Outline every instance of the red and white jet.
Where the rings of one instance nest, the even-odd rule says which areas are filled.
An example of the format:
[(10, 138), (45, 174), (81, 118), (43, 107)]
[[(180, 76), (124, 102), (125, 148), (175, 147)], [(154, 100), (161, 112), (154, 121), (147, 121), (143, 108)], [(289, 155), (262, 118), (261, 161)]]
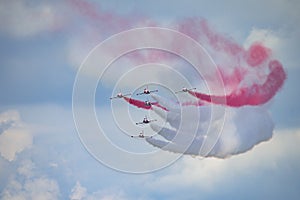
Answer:
[(186, 92), (194, 90), (196, 90), (196, 88), (192, 88), (188, 89), (185, 87), (184, 87), (180, 90), (175, 92), (175, 94), (179, 93)]
[(144, 101), (144, 104), (147, 106), (157, 105), (159, 103), (157, 102), (150, 102), (149, 100), (145, 100), (147, 101)]
[(123, 95), (122, 93), (118, 93), (116, 96), (112, 97), (110, 97), (111, 101), (112, 99), (121, 98), (122, 98), (126, 96), (130, 96), (131, 94), (130, 93), (128, 94)]
[(140, 135), (132, 136), (130, 137), (132, 138), (152, 138), (152, 136), (146, 136), (144, 135), (144, 131), (143, 131), (138, 134)]
[(158, 90), (150, 90), (149, 91), (148, 86), (145, 88), (144, 88), (143, 92), (136, 94), (137, 95), (149, 94), (154, 92), (158, 92)]
[(135, 123), (137, 124), (135, 125), (148, 124), (152, 122), (156, 121), (158, 120), (154, 119), (149, 120), (146, 115), (143, 120), (143, 121)]

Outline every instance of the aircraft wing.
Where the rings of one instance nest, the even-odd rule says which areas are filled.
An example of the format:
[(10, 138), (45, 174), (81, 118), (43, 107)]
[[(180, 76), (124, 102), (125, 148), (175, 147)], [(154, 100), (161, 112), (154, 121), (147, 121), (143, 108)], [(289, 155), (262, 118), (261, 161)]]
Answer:
[(110, 97), (110, 99), (115, 99), (120, 97), (116, 96), (114, 97)]
[(180, 91), (176, 91), (175, 94), (181, 93), (185, 91), (181, 90)]
[(186, 89), (179, 90), (181, 91), (176, 91), (175, 94), (179, 93), (186, 92), (193, 90), (196, 90), (196, 88), (192, 88), (188, 89), (184, 90)]
[(137, 135), (132, 136), (134, 135), (129, 136), (132, 138), (141, 138), (141, 136)]
[(158, 90), (157, 90), (148, 91), (151, 93), (156, 92), (158, 92)]
[(190, 88), (192, 89), (188, 89), (188, 91), (196, 90), (196, 88)]
[(152, 138), (152, 136), (146, 136), (142, 135), (144, 136), (136, 135), (135, 136), (131, 136), (131, 138), (145, 139), (146, 138)]

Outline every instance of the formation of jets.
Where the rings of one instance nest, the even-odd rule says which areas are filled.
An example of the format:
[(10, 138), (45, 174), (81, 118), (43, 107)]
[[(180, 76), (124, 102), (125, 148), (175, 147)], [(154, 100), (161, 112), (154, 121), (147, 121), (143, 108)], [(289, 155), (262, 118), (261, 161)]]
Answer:
[[(139, 122), (136, 122), (136, 125), (143, 125), (151, 123), (157, 121), (156, 119), (148, 119), (146, 115), (143, 120)], [(138, 95), (147, 95), (156, 92), (158, 92), (158, 90), (149, 90), (147, 85), (142, 92), (135, 94)], [(145, 136), (144, 134), (144, 130), (137, 135), (131, 135), (131, 138), (150, 138), (153, 136)], [(184, 87), (180, 90), (175, 92), (175, 94), (196, 90), (196, 88), (188, 88)], [(130, 93), (123, 95), (121, 92), (116, 95), (117, 96), (111, 97), (110, 98), (111, 100), (114, 99), (122, 98), (126, 96), (131, 96), (132, 94)], [(150, 100), (147, 100), (144, 102), (146, 106), (150, 106), (154, 104), (155, 103), (148, 101)]]
[[(136, 123), (136, 125), (143, 125), (148, 124), (152, 122), (157, 121), (156, 119), (148, 119), (146, 115), (143, 120), (139, 122)], [(156, 92), (158, 92), (158, 90), (149, 90), (147, 85), (142, 92), (135, 94), (138, 95), (147, 95)], [(132, 94), (130, 93), (123, 95), (121, 92), (116, 95), (117, 96), (110, 97), (110, 100), (115, 99), (123, 98), (123, 97), (127, 96), (131, 96)], [(146, 136), (144, 135), (144, 131), (143, 131), (138, 134), (140, 135), (132, 135), (131, 138), (144, 138), (153, 137), (151, 136)], [(144, 102), (146, 106), (150, 106), (153, 105), (153, 102), (151, 102), (148, 100), (147, 100)]]

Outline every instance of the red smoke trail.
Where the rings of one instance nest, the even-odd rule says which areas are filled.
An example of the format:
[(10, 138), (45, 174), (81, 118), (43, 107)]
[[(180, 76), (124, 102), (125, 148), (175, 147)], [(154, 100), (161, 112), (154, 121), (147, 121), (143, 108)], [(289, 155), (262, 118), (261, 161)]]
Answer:
[(144, 101), (142, 101), (126, 97), (123, 97), (125, 101), (126, 101), (130, 104), (135, 106), (139, 108), (146, 109), (148, 110), (151, 109), (151, 105), (146, 105)]
[(271, 72), (269, 74), (266, 81), (262, 85), (254, 84), (252, 86), (248, 87), (241, 88), (232, 92), (230, 95), (225, 96), (221, 96), (209, 95), (191, 91), (187, 91), (192, 95), (202, 100), (210, 102), (217, 104), (223, 104), (235, 107), (246, 105), (258, 105), (263, 104), (269, 101), (276, 93), (282, 86), (286, 78), (286, 75), (280, 62), (276, 60), (272, 60), (269, 64), (269, 68)]
[(259, 105), (268, 102), (277, 92), (282, 86), (286, 78), (286, 74), (281, 63), (278, 61), (272, 58), (271, 51), (272, 50), (257, 42), (251, 45), (249, 49), (245, 49), (231, 39), (220, 34), (210, 28), (205, 20), (200, 20), (195, 18), (179, 21), (178, 30), (188, 35), (198, 41), (208, 52), (211, 55), (217, 66), (215, 73), (216, 76), (220, 75), (224, 83), (225, 91), (230, 95), (222, 96), (212, 95), (189, 91), (190, 94), (202, 100), (213, 103), (227, 105), (237, 107), (245, 105)]
[[(216, 51), (224, 51), (231, 55), (237, 55), (244, 49), (230, 39), (216, 32), (209, 27), (206, 20), (197, 18), (188, 18), (178, 23), (177, 28), (178, 26), (178, 31), (182, 32), (196, 40), (200, 42), (200, 44), (205, 45), (205, 43), (209, 43), (210, 44), (210, 48), (214, 49)], [(206, 47), (208, 46), (203, 46)]]
[[(168, 109), (164, 107), (157, 102), (152, 102), (151, 105), (147, 105), (144, 101), (141, 101), (139, 100), (126, 97), (124, 97), (122, 98), (130, 104), (135, 106), (139, 108), (145, 109), (147, 110), (152, 109), (152, 106), (156, 106), (161, 108), (166, 111), (168, 111)], [(181, 103), (181, 106), (201, 106), (205, 104), (201, 101), (196, 101), (192, 102), (193, 101), (189, 102), (185, 102)]]
[(152, 106), (153, 105), (161, 108), (162, 108), (162, 109), (167, 111), (167, 109), (156, 102), (150, 103), (153, 104), (151, 105), (147, 105), (144, 101), (142, 101), (126, 97), (123, 97), (125, 101), (126, 101), (130, 104), (135, 106), (139, 108), (145, 109), (147, 110), (152, 109)]
[(110, 33), (117, 32), (131, 28), (132, 26), (136, 21), (128, 17), (124, 17), (110, 11), (106, 11), (100, 8), (99, 4), (94, 4), (90, 2), (83, 0), (67, 0), (67, 1), (72, 8), (79, 14), (83, 16), (90, 22), (94, 24), (93, 26), (97, 29), (100, 28), (101, 30), (101, 34), (106, 33)]
[(151, 104), (158, 107), (159, 107), (166, 111), (167, 111), (169, 110), (158, 103), (159, 102), (155, 102)]
[(68, 1), (72, 7), (76, 9), (83, 15), (88, 17), (92, 19), (98, 19), (105, 18), (105, 14), (104, 17), (102, 13), (102, 16), (99, 11), (96, 8), (96, 6), (89, 2), (82, 0), (68, 0)]
[[(105, 35), (109, 36), (132, 28), (145, 27), (158, 27), (159, 25), (155, 22), (143, 16), (137, 14), (133, 15), (122, 16), (112, 12), (101, 9), (100, 5), (96, 4), (83, 0), (66, 0), (74, 10), (76, 12), (83, 17), (88, 23), (92, 23), (94, 29), (99, 30), (99, 35)], [(170, 60), (170, 53), (155, 49), (148, 49), (150, 50), (135, 51), (128, 55), (129, 59), (137, 64), (143, 64), (149, 62), (157, 62), (165, 60)], [(124, 41), (123, 45), (127, 43)]]

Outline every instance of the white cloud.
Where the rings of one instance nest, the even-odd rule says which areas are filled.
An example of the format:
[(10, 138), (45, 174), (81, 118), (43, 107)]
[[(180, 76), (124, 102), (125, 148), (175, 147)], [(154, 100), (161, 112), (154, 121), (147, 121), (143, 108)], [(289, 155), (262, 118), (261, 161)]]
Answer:
[(70, 196), (70, 200), (81, 200), (86, 196), (86, 192), (87, 192), (86, 188), (82, 187), (80, 183), (77, 180), (76, 184), (72, 190)]
[(235, 156), (225, 160), (212, 158), (204, 159), (198, 159), (186, 156), (180, 161), (175, 164), (167, 174), (161, 177), (157, 177), (151, 184), (148, 184), (148, 187), (156, 190), (163, 190), (169, 193), (175, 192), (177, 188), (201, 189), (202, 190), (211, 191), (223, 185), (235, 184), (234, 180), (238, 180), (245, 175), (257, 175), (256, 173), (262, 169), (269, 171), (278, 170), (281, 163), (286, 162), (285, 160), (295, 160), (299, 163), (300, 151), (299, 143), (300, 141), (300, 129), (295, 130), (277, 131), (274, 136), (273, 139), (256, 147), (252, 150), (246, 153)]
[(61, 24), (63, 19), (59, 17), (57, 12), (58, 8), (56, 8), (52, 5), (48, 4), (37, 4), (37, 2), (33, 3), (28, 2), (21, 0), (17, 0), (13, 1), (0, 1), (0, 21), (1, 31), (5, 32), (12, 35), (16, 37), (22, 37), (33, 36), (41, 32), (47, 31), (51, 31), (58, 28)]
[(4, 133), (0, 135), (0, 152), (3, 157), (10, 161), (11, 161), (15, 160), (16, 154), (21, 152), (32, 145), (32, 141), (33, 139), (31, 134), (27, 130), (17, 129), (11, 129), (4, 132)]
[(281, 42), (280, 38), (274, 33), (274, 31), (266, 29), (263, 29), (253, 28), (250, 33), (245, 42), (244, 41), (244, 46), (245, 48), (249, 48), (254, 42), (261, 42), (268, 47), (272, 49), (278, 49)]
[(123, 200), (127, 199), (123, 191), (118, 189), (105, 189), (94, 192), (90, 194), (87, 193), (87, 189), (81, 185), (79, 181), (77, 181), (76, 184), (72, 190), (70, 196), (70, 200)]
[(2, 193), (2, 199), (5, 200), (9, 200), (13, 199), (18, 200), (24, 200), (28, 199), (35, 200), (52, 200), (59, 199), (60, 193), (58, 185), (56, 181), (54, 180), (43, 177), (39, 177), (41, 178), (32, 179), (28, 179), (23, 183), (20, 182), (16, 180), (11, 180), (6, 187)]
[(49, 200), (58, 199), (59, 193), (59, 188), (57, 182), (53, 180), (45, 178), (38, 178), (31, 181), (27, 181), (23, 187), (26, 192), (32, 200), (42, 200), (40, 199)]
[(125, 196), (124, 192), (120, 190), (102, 190), (95, 192), (89, 195), (84, 199), (86, 200), (126, 200), (127, 198)]
[(13, 174), (10, 179), (1, 193), (1, 199), (6, 200), (12, 200), (10, 199), (19, 200), (25, 200), (29, 199), (34, 200), (52, 200), (59, 199), (60, 195), (60, 191), (58, 183), (53, 179), (49, 178), (43, 174), (42, 174), (36, 169), (36, 165), (33, 161), (29, 159), (25, 159), (20, 163), (18, 163), (17, 173)]
[(35, 165), (31, 160), (25, 160), (21, 162), (20, 166), (17, 170), (18, 174), (19, 174), (23, 176), (28, 178), (32, 177), (34, 173)]
[(4, 112), (0, 114), (0, 123), (1, 125), (5, 123), (7, 123), (11, 121), (16, 121), (20, 120), (20, 116), (18, 112), (15, 110), (10, 110), (5, 112)]
[(23, 123), (20, 119), (19, 113), (16, 111), (6, 111), (8, 112), (1, 113), (0, 116), (0, 129), (2, 125), (6, 127), (4, 129), (0, 136), (0, 155), (9, 161), (11, 161), (15, 160), (16, 154), (21, 152), (25, 149), (31, 147), (31, 146), (33, 142), (33, 136), (28, 126)]

